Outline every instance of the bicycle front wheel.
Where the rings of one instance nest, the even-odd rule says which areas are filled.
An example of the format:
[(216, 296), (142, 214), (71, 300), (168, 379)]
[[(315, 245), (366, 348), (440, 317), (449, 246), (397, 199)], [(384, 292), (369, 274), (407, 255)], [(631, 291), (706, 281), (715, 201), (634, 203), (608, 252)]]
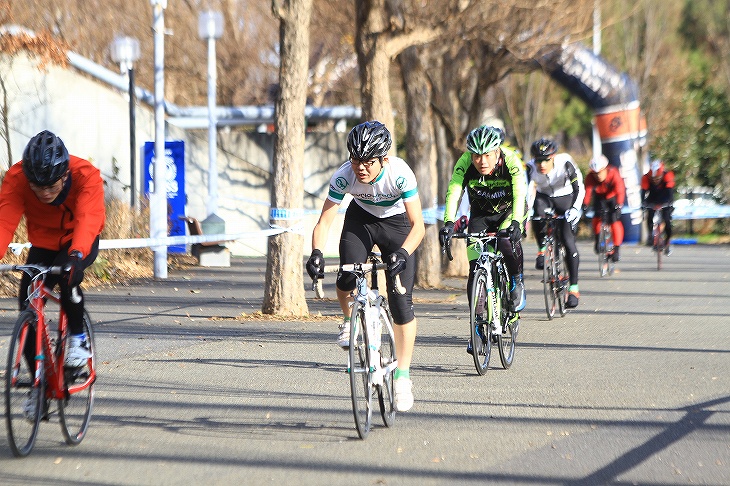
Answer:
[(77, 445), (82, 441), (86, 434), (93, 408), (96, 354), (93, 333), (89, 316), (85, 311), (83, 319), (83, 328), (91, 353), (91, 357), (85, 366), (78, 368), (64, 368), (65, 397), (59, 400), (59, 413), (61, 427), (66, 443), (70, 445)]
[(353, 413), (358, 434), (361, 439), (365, 439), (371, 429), (372, 413), (372, 389), (371, 384), (372, 380), (369, 365), (368, 337), (365, 328), (366, 323), (365, 316), (365, 310), (361, 304), (355, 302), (352, 308), (350, 327), (349, 360), (349, 372)]
[(491, 302), (492, 295), (488, 292), (487, 277), (487, 273), (483, 268), (477, 267), (475, 271), (472, 287), (470, 307), (470, 334), (472, 354), (476, 369), (479, 375), (484, 375), (487, 371), (491, 354), (492, 342), (490, 335), (490, 322), (499, 318), (498, 310)]
[[(5, 378), (5, 408), (6, 424), (10, 448), (16, 457), (27, 456), (33, 448), (43, 414), (45, 402), (45, 374), (41, 373), (37, 384), (34, 384), (35, 362), (36, 314), (29, 309), (21, 312), (16, 322), (10, 343)], [(27, 346), (28, 352), (24, 352)]]
[(569, 285), (569, 278), (566, 274), (566, 251), (564, 246), (560, 244), (556, 253), (555, 265), (555, 293), (559, 312), (561, 317), (564, 317), (566, 313), (566, 298)]
[(611, 252), (613, 248), (612, 236), (609, 226), (602, 225), (599, 236), (598, 249), (598, 254), (599, 272), (601, 277), (612, 275), (614, 265)]
[[(380, 316), (381, 338), (380, 354), (382, 367), (387, 370), (397, 361), (394, 337), (392, 317), (385, 301), (381, 301)], [(382, 384), (377, 387), (379, 404), (382, 418), (385, 426), (389, 427), (393, 425), (395, 417), (393, 368), (385, 373)]]
[(496, 335), (496, 341), (498, 345), (500, 360), (504, 369), (509, 369), (514, 359), (516, 334), (519, 324), (519, 314), (511, 311), (510, 295), (508, 285), (509, 280), (502, 266), (502, 271), (494, 272), (498, 279), (495, 287), (498, 293), (497, 297), (501, 302), (500, 319), (502, 330), (502, 334)]
[(547, 241), (544, 253), (543, 278), (544, 296), (546, 313), (549, 320), (552, 320), (554, 316), (556, 308), (556, 300), (555, 283), (556, 279), (555, 268), (555, 259), (554, 246), (552, 242)]
[(655, 224), (653, 234), (653, 248), (656, 254), (657, 262), (657, 269), (658, 271), (662, 269), (662, 255), (664, 251), (664, 238), (659, 225)]

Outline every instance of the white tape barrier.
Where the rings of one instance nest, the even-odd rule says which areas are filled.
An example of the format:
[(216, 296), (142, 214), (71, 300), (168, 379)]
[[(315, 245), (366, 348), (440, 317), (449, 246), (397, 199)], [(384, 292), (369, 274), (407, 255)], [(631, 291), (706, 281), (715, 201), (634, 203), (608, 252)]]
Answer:
[[(151, 248), (176, 245), (187, 245), (199, 243), (204, 243), (233, 241), (255, 237), (268, 237), (287, 232), (301, 234), (303, 229), (301, 225), (289, 228), (284, 228), (276, 226), (268, 230), (253, 232), (230, 234), (198, 235), (192, 236), (171, 236), (163, 238), (148, 238), (122, 239), (100, 240), (99, 249), (118, 249), (141, 248)], [(23, 249), (32, 247), (30, 243), (10, 243), (9, 247), (16, 255), (21, 253)]]

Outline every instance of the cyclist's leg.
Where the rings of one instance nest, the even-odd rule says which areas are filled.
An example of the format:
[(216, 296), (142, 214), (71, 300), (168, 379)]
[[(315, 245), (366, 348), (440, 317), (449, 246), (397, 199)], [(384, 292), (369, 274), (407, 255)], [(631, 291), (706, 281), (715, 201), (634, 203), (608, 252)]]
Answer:
[(649, 246), (653, 246), (654, 243), (653, 238), (653, 220), (655, 212), (652, 208), (647, 208), (646, 213), (647, 240), (646, 245)]
[[(532, 227), (538, 248), (538, 252), (536, 260), (536, 269), (542, 269), (544, 264), (544, 241), (546, 234), (546, 223), (539, 220), (532, 220)], [(536, 196), (533, 208), (535, 217), (542, 217), (545, 213), (545, 209), (552, 207), (551, 199), (547, 196), (541, 193), (537, 193)]]
[[(399, 274), (401, 284), (406, 290), (405, 294), (400, 294), (395, 291), (392, 280), (389, 275), (386, 279), (388, 302), (394, 323), (394, 335), (398, 365), (394, 373), (395, 408), (399, 411), (407, 411), (413, 406), (412, 382), (410, 378), (410, 366), (412, 359), (417, 331), (417, 322), (413, 309), (412, 293), (415, 280), (416, 265), (414, 256), (410, 254), (405, 270)], [(385, 258), (401, 248), (411, 229), (411, 224), (405, 214), (401, 214), (382, 219), (372, 225), (373, 242), (377, 244)]]
[[(74, 335), (80, 335), (84, 333), (83, 325), (84, 309), (84, 295), (80, 286), (77, 289), (77, 295), (72, 298), (71, 290), (68, 286), (66, 278), (57, 278), (61, 293), (61, 304), (65, 311), (68, 319), (68, 324), (69, 334)], [(51, 264), (55, 266), (64, 266), (69, 263), (70, 259), (68, 255), (70, 248), (70, 242), (64, 245), (56, 255)], [(97, 237), (91, 248), (90, 254), (85, 257), (82, 261), (83, 269), (88, 268), (95, 260), (98, 254), (99, 238)]]
[(594, 252), (598, 254), (599, 248), (599, 238), (600, 230), (602, 223), (601, 216), (600, 218), (600, 213), (593, 213), (596, 214), (592, 219), (591, 224), (594, 236)]
[(662, 215), (664, 220), (665, 226), (665, 231), (667, 243), (671, 240), (672, 234), (672, 223), (671, 225), (672, 218), (671, 218), (674, 208), (671, 206), (662, 209)]
[(566, 250), (566, 260), (571, 286), (578, 284), (579, 255), (576, 243), (575, 234), (570, 224), (566, 220), (561, 220), (561, 240)]
[[(365, 263), (374, 243), (370, 231), (370, 225), (374, 223), (375, 217), (364, 211), (356, 204), (351, 204), (346, 212), (339, 245), (340, 264)], [(350, 310), (349, 303), (351, 299), (350, 294), (356, 285), (356, 278), (351, 272), (337, 274), (336, 285), (338, 298), (344, 317), (349, 318)]]

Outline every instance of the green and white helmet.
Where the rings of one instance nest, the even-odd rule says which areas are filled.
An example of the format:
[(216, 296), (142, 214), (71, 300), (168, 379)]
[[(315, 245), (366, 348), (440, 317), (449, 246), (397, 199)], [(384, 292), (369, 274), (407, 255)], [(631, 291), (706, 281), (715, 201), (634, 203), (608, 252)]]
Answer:
[(466, 139), (466, 146), (468, 151), (475, 154), (484, 154), (496, 149), (501, 145), (505, 137), (504, 133), (500, 128), (489, 126), (482, 126), (472, 130), (468, 135)]

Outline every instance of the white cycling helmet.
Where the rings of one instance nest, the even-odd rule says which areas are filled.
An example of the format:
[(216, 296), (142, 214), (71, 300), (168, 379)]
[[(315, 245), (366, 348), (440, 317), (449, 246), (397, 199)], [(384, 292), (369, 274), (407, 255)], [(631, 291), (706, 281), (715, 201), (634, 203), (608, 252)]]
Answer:
[(600, 157), (595, 157), (590, 161), (589, 166), (590, 170), (594, 172), (598, 172), (606, 168), (609, 164), (608, 159), (603, 155), (598, 156)]

